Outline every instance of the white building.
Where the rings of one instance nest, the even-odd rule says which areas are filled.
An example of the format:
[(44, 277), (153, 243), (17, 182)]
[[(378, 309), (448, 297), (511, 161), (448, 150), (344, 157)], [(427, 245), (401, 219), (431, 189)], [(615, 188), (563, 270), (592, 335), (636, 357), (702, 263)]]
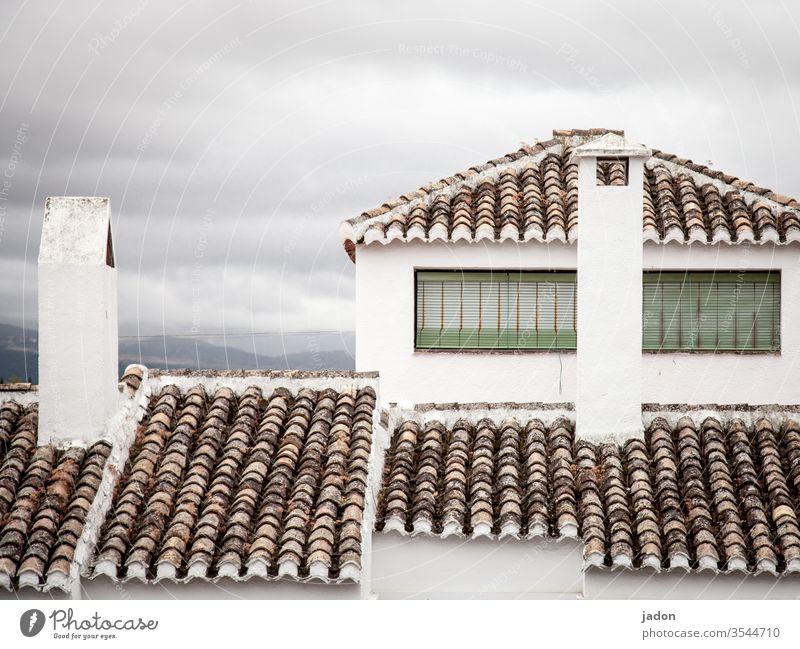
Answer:
[[(705, 340), (701, 335), (661, 347), (656, 326), (662, 313), (668, 318), (664, 343), (674, 343), (679, 329), (708, 330), (670, 318), (681, 310), (655, 311), (654, 298), (662, 293), (650, 293), (644, 354), (639, 342), (629, 356), (641, 356), (641, 380), (638, 367), (629, 366), (627, 386), (646, 403), (761, 403), (800, 404), (800, 382), (792, 381), (791, 370), (800, 349), (800, 314), (794, 296), (799, 291), (795, 245), (800, 239), (799, 203), (722, 173), (658, 152), (651, 152), (641, 167), (635, 147), (619, 163), (602, 159), (626, 153), (624, 141), (600, 140), (606, 150), (578, 152), (577, 148), (606, 132), (600, 130), (557, 132), (553, 138), (432, 184), (342, 224), (341, 237), (356, 266), (356, 369), (380, 370), (383, 399), (390, 401), (438, 402), (505, 401), (574, 402), (578, 395), (578, 357), (584, 351), (610, 349), (617, 358), (623, 341), (642, 341), (641, 298), (632, 273), (657, 282), (659, 272), (718, 272), (710, 284), (717, 290), (725, 271), (741, 276), (739, 286), (751, 286), (749, 272), (773, 271), (783, 301), (771, 302), (780, 312), (774, 339), (729, 341)], [(414, 338), (420, 327), (448, 328), (448, 314), (427, 313), (423, 322), (417, 290), (428, 285), (426, 271), (540, 272), (553, 275), (545, 290), (561, 286), (567, 310), (559, 316), (561, 338), (556, 345), (527, 341), (523, 350), (471, 340), (464, 346), (484, 348), (471, 354), (449, 341), (441, 346)], [(582, 304), (573, 315), (575, 272), (600, 297), (599, 304)], [(546, 312), (524, 311), (524, 317), (554, 333), (553, 297)], [(628, 164), (628, 187), (612, 171)], [(505, 314), (490, 323), (495, 330), (506, 327)], [(577, 328), (584, 344), (576, 347), (576, 318), (587, 326)], [(447, 286), (454, 290), (472, 278), (466, 275)], [(582, 155), (582, 181), (573, 154)], [(477, 310), (452, 315), (477, 318)], [(488, 295), (487, 304), (496, 305), (495, 295)], [(632, 275), (623, 281), (620, 268)], [(643, 203), (636, 200), (643, 185)], [(592, 169), (599, 158), (598, 175)]]
[(374, 540), (373, 590), (384, 596), (766, 597), (797, 596), (799, 455), (796, 416), (800, 385), (795, 377), (800, 345), (800, 310), (796, 244), (800, 239), (800, 203), (686, 160), (627, 142), (621, 130), (554, 131), (553, 138), (431, 184), (341, 224), (342, 243), (356, 266), (356, 368), (379, 371), (381, 402), (389, 403), (388, 428), (392, 436)]
[[(41, 386), (8, 386), (0, 391), (0, 588), (6, 597), (184, 598), (633, 597), (798, 597), (800, 573), (800, 389), (792, 375), (800, 344), (795, 245), (800, 239), (800, 204), (763, 188), (625, 140), (621, 131), (555, 131), (554, 138), (430, 185), (342, 224), (344, 247), (357, 265), (357, 372), (160, 372), (132, 365), (117, 385), (109, 342), (116, 339), (116, 281), (107, 205), (102, 199), (49, 199), (39, 264), (65, 264), (61, 288), (40, 287), (40, 328), (54, 333), (40, 357)], [(92, 303), (92, 290), (102, 308), (80, 307), (81, 326), (73, 326), (69, 299)]]

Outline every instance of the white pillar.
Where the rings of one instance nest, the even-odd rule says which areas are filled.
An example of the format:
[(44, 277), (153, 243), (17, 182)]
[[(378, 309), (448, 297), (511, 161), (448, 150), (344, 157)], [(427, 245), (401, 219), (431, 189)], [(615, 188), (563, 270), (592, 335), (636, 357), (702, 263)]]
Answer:
[(39, 443), (92, 442), (103, 433), (108, 419), (116, 409), (118, 372), (117, 281), (110, 224), (109, 199), (94, 197), (52, 197), (47, 199), (38, 261), (39, 289)]
[[(643, 182), (644, 162), (652, 153), (643, 147), (628, 144), (621, 135), (611, 133), (577, 148), (574, 153), (578, 166), (577, 336), (576, 435), (582, 438), (596, 439), (612, 436), (641, 435), (642, 315), (643, 227)], [(596, 174), (598, 158), (611, 158), (628, 165), (627, 186), (597, 185)]]

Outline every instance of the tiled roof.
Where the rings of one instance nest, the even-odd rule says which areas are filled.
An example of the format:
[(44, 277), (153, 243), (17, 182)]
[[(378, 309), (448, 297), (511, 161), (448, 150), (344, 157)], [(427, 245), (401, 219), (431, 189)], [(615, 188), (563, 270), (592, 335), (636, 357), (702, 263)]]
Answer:
[(358, 580), (361, 567), (362, 529), (376, 392), (370, 387), (274, 389), (269, 393), (253, 384), (238, 395), (226, 386), (208, 392), (202, 384), (181, 388), (169, 383), (151, 397), (101, 533), (93, 572), (117, 579), (137, 578), (149, 582), (164, 579), (278, 577), (331, 581)]
[(105, 463), (111, 448), (109, 442), (99, 441), (88, 448), (72, 447), (64, 450), (51, 445), (37, 446), (38, 409), (36, 404), (23, 406), (12, 400), (0, 405), (0, 587), (12, 589), (22, 585), (44, 586), (47, 581), (69, 577), (77, 543), (83, 531), (86, 518), (101, 481)]
[[(515, 152), (423, 187), (415, 192), (401, 196), (342, 224), (341, 237), (348, 254), (355, 259), (355, 244), (361, 243), (422, 240), (427, 241), (535, 240), (572, 242), (577, 238), (578, 216), (577, 164), (571, 159), (573, 147), (609, 132), (606, 128), (581, 131), (554, 131), (554, 139), (525, 146)], [(710, 243), (770, 242), (786, 243), (800, 240), (800, 202), (677, 156), (654, 150), (645, 163), (643, 239), (659, 242)], [(600, 163), (598, 170), (598, 182), (610, 185), (620, 184), (625, 175), (617, 163)]]
[(376, 529), (411, 534), (531, 538), (538, 537), (573, 537), (583, 539), (585, 566), (706, 569), (755, 573), (800, 572), (800, 496), (800, 426), (788, 419), (776, 427), (765, 417), (748, 426), (736, 417), (726, 424), (710, 416), (699, 424), (685, 415), (673, 425), (657, 416), (647, 428), (644, 439), (630, 439), (623, 443), (592, 443), (574, 438), (572, 424), (564, 418), (545, 426), (539, 419), (523, 420), (507, 418), (499, 424), (486, 417), (473, 424), (462, 418), (449, 427), (435, 420), (422, 424), (412, 420), (403, 421), (396, 428), (386, 456)]

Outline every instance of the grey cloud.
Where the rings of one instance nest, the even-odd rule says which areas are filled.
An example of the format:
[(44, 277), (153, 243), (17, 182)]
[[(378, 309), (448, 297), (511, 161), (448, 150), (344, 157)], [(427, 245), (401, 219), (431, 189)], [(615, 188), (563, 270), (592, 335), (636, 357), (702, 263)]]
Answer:
[[(36, 324), (35, 262), (44, 200), (47, 195), (96, 193), (112, 197), (120, 275), (120, 321), (125, 331), (247, 329), (353, 329), (353, 270), (336, 237), (339, 221), (433, 180), (519, 147), (519, 142), (548, 137), (552, 128), (603, 126), (625, 128), (633, 139), (704, 162), (790, 195), (800, 195), (794, 161), (800, 142), (800, 68), (797, 64), (798, 9), (785, 3), (686, 1), (656, 4), (637, 2), (413, 2), (390, 5), (365, 1), (246, 3), (236, 6), (207, 2), (179, 4), (132, 1), (89, 6), (72, 3), (51, 16), (49, 6), (7, 2), (2, 5), (0, 89), (8, 96), (0, 108), (0, 174), (8, 168), (22, 123), (28, 130), (12, 179), (0, 244), (0, 294), (5, 322)], [(199, 279), (196, 271), (198, 242), (205, 236)]]

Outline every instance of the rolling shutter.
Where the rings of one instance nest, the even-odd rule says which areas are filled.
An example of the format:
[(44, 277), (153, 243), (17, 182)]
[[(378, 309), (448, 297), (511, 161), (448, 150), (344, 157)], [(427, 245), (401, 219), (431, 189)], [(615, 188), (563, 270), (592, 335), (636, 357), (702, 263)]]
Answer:
[(648, 272), (644, 274), (643, 309), (643, 349), (650, 351), (780, 351), (780, 274), (776, 272), (724, 272)]
[(524, 272), (418, 271), (416, 275), (416, 348), (428, 349), (574, 349), (576, 342), (575, 323), (576, 319), (575, 282), (576, 274), (572, 272)]

